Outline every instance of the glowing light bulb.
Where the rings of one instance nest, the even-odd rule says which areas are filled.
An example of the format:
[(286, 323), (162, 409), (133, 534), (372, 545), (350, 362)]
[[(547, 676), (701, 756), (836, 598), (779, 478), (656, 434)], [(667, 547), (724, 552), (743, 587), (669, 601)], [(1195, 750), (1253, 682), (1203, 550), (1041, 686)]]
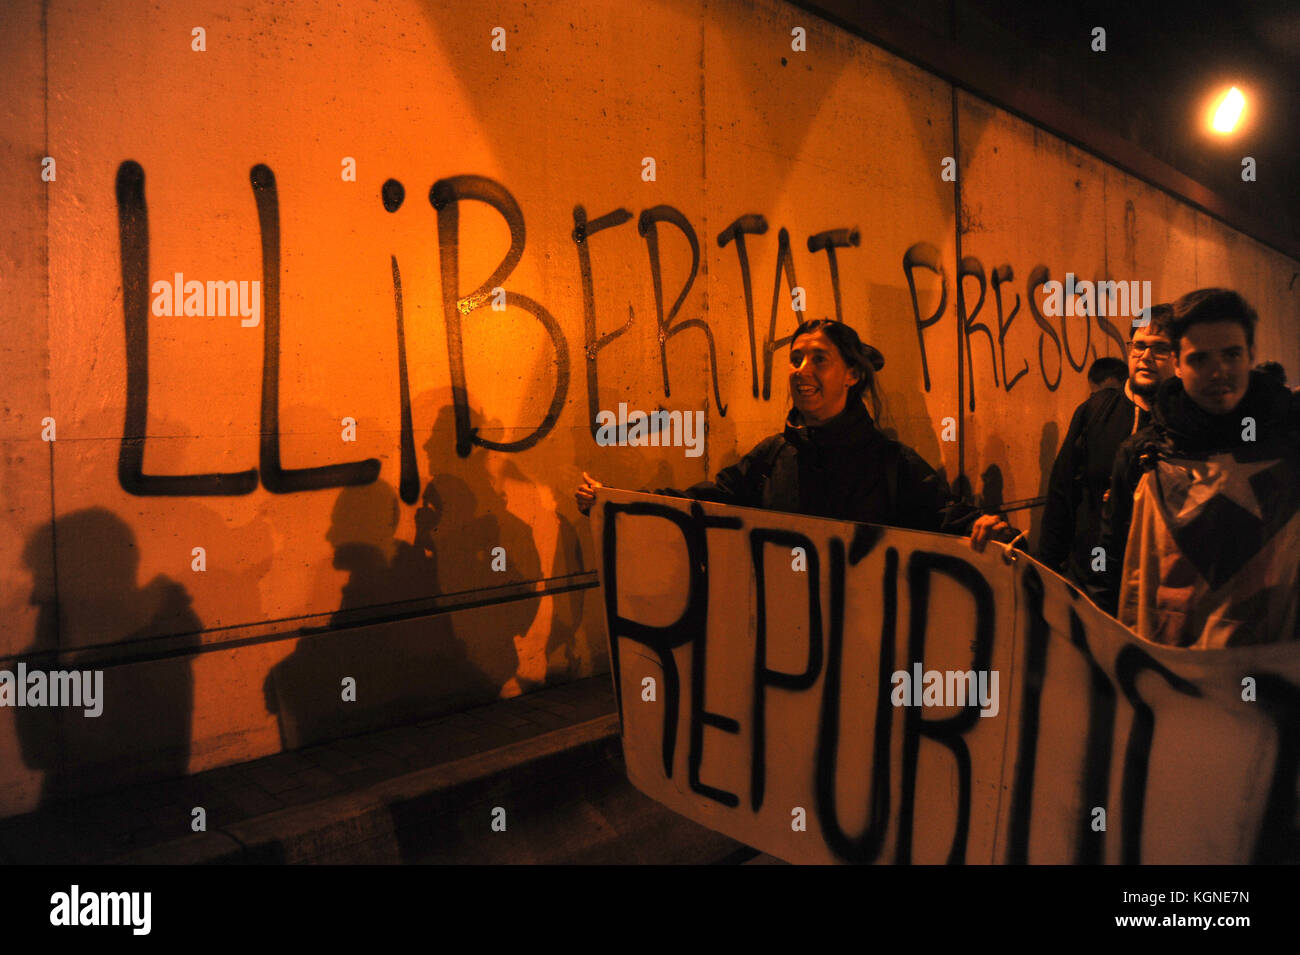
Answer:
[(1224, 96), (1216, 109), (1212, 123), (1212, 128), (1218, 133), (1230, 133), (1235, 129), (1243, 111), (1245, 103), (1245, 98), (1239, 89), (1234, 85)]

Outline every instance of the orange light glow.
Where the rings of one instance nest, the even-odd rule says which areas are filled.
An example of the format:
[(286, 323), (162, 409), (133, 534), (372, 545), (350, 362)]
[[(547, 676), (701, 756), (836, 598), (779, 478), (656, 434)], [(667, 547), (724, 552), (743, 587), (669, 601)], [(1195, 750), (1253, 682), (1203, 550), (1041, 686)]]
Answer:
[(1239, 89), (1234, 86), (1222, 97), (1215, 110), (1211, 128), (1216, 132), (1224, 134), (1230, 133), (1235, 130), (1243, 112), (1245, 104), (1245, 98)]

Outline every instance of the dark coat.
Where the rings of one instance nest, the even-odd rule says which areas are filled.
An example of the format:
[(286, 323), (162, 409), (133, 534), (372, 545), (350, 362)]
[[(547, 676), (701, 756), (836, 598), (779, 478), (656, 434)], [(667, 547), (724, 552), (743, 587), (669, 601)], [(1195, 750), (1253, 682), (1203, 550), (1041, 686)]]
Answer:
[[(1300, 397), (1258, 372), (1251, 372), (1249, 388), (1236, 409), (1226, 415), (1211, 415), (1190, 400), (1177, 377), (1163, 383), (1155, 398), (1151, 422), (1122, 443), (1115, 460), (1109, 492), (1103, 510), (1100, 544), (1106, 553), (1106, 570), (1090, 575), (1089, 588), (1097, 605), (1111, 614), (1116, 614), (1124, 560), (1134, 508), (1134, 495), (1144, 473), (1171, 459), (1201, 460), (1229, 452), (1241, 463), (1278, 458), (1290, 473), (1285, 483), (1293, 486), (1300, 478), (1297, 462), (1300, 446)], [(1196, 545), (1198, 549), (1229, 551), (1248, 544), (1249, 528), (1216, 527)], [(1254, 419), (1256, 440), (1243, 442), (1243, 418)], [(1261, 500), (1266, 515), (1274, 519), (1267, 492)], [(1278, 487), (1271, 494), (1281, 494)]]
[(1149, 424), (1150, 414), (1140, 410), (1122, 389), (1105, 388), (1091, 396), (1076, 409), (1052, 469), (1036, 558), (1082, 586), (1088, 583), (1091, 572), (1092, 552), (1100, 540), (1103, 502), (1109, 489), (1115, 459), (1120, 446), (1135, 431), (1135, 412), (1139, 415), (1138, 428)]
[(721, 470), (715, 481), (698, 484), (684, 492), (684, 496), (728, 504), (769, 509), (819, 517), (965, 535), (981, 511), (954, 500), (940, 476), (912, 449), (885, 436), (876, 426), (862, 402), (851, 402), (842, 413), (821, 427), (803, 427), (797, 410), (791, 410), (784, 432), (765, 439), (736, 464)]

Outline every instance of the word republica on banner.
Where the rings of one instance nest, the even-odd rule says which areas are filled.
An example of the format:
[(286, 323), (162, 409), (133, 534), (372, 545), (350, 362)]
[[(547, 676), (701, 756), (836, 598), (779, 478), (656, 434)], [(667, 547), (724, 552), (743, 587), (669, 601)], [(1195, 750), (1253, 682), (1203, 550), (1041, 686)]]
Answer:
[[(600, 577), (629, 778), (643, 792), (685, 816), (790, 862), (1074, 862), (1285, 862), (1300, 844), (1295, 796), (1300, 750), (1300, 661), (1267, 646), (1187, 659), (1186, 652), (1147, 646), (1063, 579), (1031, 560), (974, 554), (960, 538), (604, 489), (592, 514), (601, 548)], [(646, 667), (658, 667), (660, 692), (649, 711), (636, 702)], [(1212, 783), (1206, 776), (1202, 744), (1224, 754)], [(997, 681), (1013, 688), (1006, 701), (998, 701)], [(782, 566), (797, 549), (798, 565)]]
[[(763, 805), (767, 784), (767, 703), (769, 691), (809, 692), (820, 688), (822, 717), (817, 732), (816, 805), (822, 828), (843, 856), (867, 862), (881, 850), (888, 812), (860, 839), (851, 839), (839, 830), (835, 798), (840, 713), (864, 701), (845, 702), (851, 683), (844, 679), (845, 597), (847, 587), (877, 589), (886, 604), (878, 660), (880, 685), (887, 687), (895, 670), (895, 642), (905, 625), (909, 658), (924, 659), (932, 578), (940, 574), (967, 591), (973, 600), (971, 671), (989, 672), (993, 652), (995, 603), (990, 585), (970, 563), (940, 553), (912, 552), (901, 577), (898, 551), (888, 547), (882, 581), (851, 572), (876, 548), (884, 528), (858, 524), (851, 542), (832, 537), (829, 549), (829, 604), (823, 621), (821, 593), (821, 553), (812, 539), (799, 532), (761, 527), (746, 529), (740, 517), (712, 516), (696, 502), (691, 514), (654, 502), (603, 505), (603, 581), (611, 642), (611, 666), (617, 685), (621, 678), (618, 638), (630, 639), (654, 651), (662, 667), (664, 687), (662, 757), (664, 776), (672, 778), (680, 718), (688, 720), (688, 784), (696, 792), (733, 809), (741, 805), (741, 796), (701, 781), (705, 727), (739, 735), (741, 723), (732, 716), (705, 710), (703, 689), (707, 681), (708, 566), (706, 536), (711, 529), (748, 534), (757, 601), (749, 785), (749, 808), (756, 813)], [(669, 626), (650, 626), (618, 613), (617, 544), (615, 528), (623, 515), (660, 518), (677, 526), (684, 539), (689, 581), (685, 606), (679, 619)], [(785, 548), (802, 547), (806, 553), (809, 616), (807, 664), (801, 673), (777, 671), (769, 661), (764, 549), (770, 544)], [(918, 759), (921, 739), (929, 739), (953, 751), (964, 778), (959, 816), (968, 818), (970, 810), (970, 758), (963, 736), (980, 722), (979, 700), (959, 705), (957, 715), (927, 720), (917, 707), (901, 710), (903, 725), (900, 821), (900, 862), (909, 861), (913, 808), (920, 769)], [(877, 727), (873, 760), (878, 767), (890, 764), (890, 731), (894, 710), (886, 688), (875, 702)], [(691, 652), (690, 699), (681, 701), (681, 676), (672, 651), (688, 646)], [(950, 861), (965, 860), (965, 824), (961, 826), (950, 851)], [(901, 585), (908, 588), (911, 619), (899, 620), (897, 594)], [(883, 770), (874, 778), (888, 780)]]

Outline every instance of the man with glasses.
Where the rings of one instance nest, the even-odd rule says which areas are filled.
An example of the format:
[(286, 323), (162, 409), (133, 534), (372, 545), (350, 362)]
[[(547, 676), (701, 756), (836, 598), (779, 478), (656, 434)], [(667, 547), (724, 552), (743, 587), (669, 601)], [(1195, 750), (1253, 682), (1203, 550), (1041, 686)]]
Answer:
[(1167, 331), (1173, 308), (1167, 304), (1152, 305), (1147, 325), (1135, 328), (1128, 349), (1128, 379), (1122, 389), (1100, 389), (1076, 409), (1052, 470), (1036, 558), (1084, 587), (1102, 561), (1093, 551), (1099, 546), (1102, 505), (1109, 487), (1116, 455), (1121, 444), (1148, 421), (1151, 401), (1160, 383), (1174, 375), (1172, 344)]
[(1194, 291), (1175, 302), (1169, 328), (1176, 376), (1160, 386), (1152, 406), (1151, 423), (1120, 446), (1103, 515), (1102, 542), (1107, 564), (1094, 580), (1096, 602), (1142, 636), (1157, 643), (1192, 648), (1218, 648), (1298, 639), (1300, 628), (1300, 399), (1262, 373), (1252, 373), (1256, 313), (1237, 292), (1213, 288)]

